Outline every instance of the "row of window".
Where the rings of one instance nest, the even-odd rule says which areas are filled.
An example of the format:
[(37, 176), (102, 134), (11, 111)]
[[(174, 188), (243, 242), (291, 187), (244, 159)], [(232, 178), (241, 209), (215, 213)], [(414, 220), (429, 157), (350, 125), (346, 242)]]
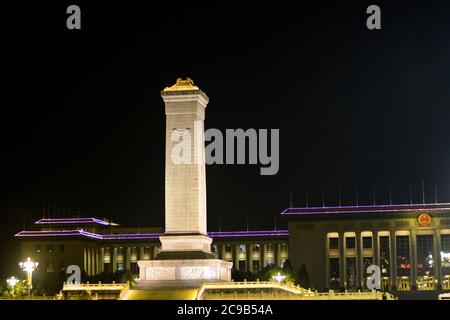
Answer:
[[(416, 283), (419, 290), (430, 290), (435, 289), (436, 282), (435, 279), (435, 264), (433, 236), (431, 233), (427, 235), (417, 235), (415, 239), (416, 243), (415, 261), (411, 261), (411, 241), (409, 235), (395, 235), (395, 241), (396, 257), (394, 258), (396, 263), (397, 285), (400, 290), (410, 290), (411, 265), (415, 263), (417, 274)], [(379, 251), (381, 275), (385, 286), (393, 285), (390, 280), (392, 269), (390, 238), (387, 234), (386, 236), (379, 236)], [(443, 234), (440, 236), (441, 244), (441, 250), (436, 258), (441, 260), (441, 272), (443, 276), (442, 285), (445, 288), (450, 288), (450, 234)], [(344, 259), (344, 265), (345, 287), (349, 289), (356, 288), (356, 258), (347, 256)], [(340, 259), (336, 257), (330, 257), (329, 262), (329, 279), (331, 287), (335, 287), (340, 285)], [(364, 277), (368, 276), (366, 273), (367, 267), (373, 263), (373, 257), (362, 257), (362, 270)], [(330, 241), (330, 250), (340, 248), (333, 239), (333, 248)], [(372, 241), (367, 241), (366, 249), (372, 248)]]
[[(362, 248), (365, 249), (372, 249), (373, 245), (372, 237), (370, 236), (363, 236), (362, 239)], [(355, 249), (356, 247), (356, 238), (354, 237), (345, 237), (345, 245), (346, 249)], [(332, 250), (338, 250), (339, 248), (339, 238), (337, 237), (330, 237), (329, 240), (329, 249)]]
[[(53, 253), (55, 250), (55, 245), (51, 244), (50, 244), (46, 246), (46, 251), (49, 253)], [(41, 245), (39, 244), (38, 243), (35, 247), (36, 254), (37, 253), (41, 253), (42, 249)], [(64, 244), (60, 244), (56, 247), (58, 247), (59, 252), (64, 252), (65, 246), (64, 248)]]
[[(251, 244), (251, 248), (252, 252), (256, 253), (260, 253), (261, 244)], [(55, 245), (51, 244), (46, 246), (46, 251), (49, 253), (53, 253), (55, 250)], [(246, 253), (247, 248), (246, 244), (239, 244), (239, 253)], [(133, 261), (133, 257), (137, 257), (137, 247), (131, 247), (131, 258)], [(274, 248), (273, 244), (266, 244), (266, 252), (270, 253), (273, 252)], [(151, 256), (151, 247), (144, 247), (144, 255)], [(219, 245), (212, 245), (211, 249), (213, 253), (219, 253)], [(225, 253), (231, 253), (233, 246), (231, 245), (225, 245)], [(36, 244), (35, 250), (38, 254), (42, 252), (42, 247), (40, 244)], [(64, 244), (60, 244), (56, 247), (58, 247), (59, 252), (64, 252)], [(287, 244), (283, 243), (280, 248), (281, 251), (287, 251)], [(123, 254), (124, 247), (117, 247), (118, 255)], [(109, 256), (110, 252), (110, 248), (106, 246), (105, 251), (105, 256)]]
[[(250, 244), (252, 253), (259, 253), (261, 250), (262, 245), (258, 244)], [(270, 253), (274, 252), (274, 245), (272, 244), (266, 244), (265, 247), (265, 252)], [(224, 247), (225, 253), (232, 253), (233, 247), (233, 245), (226, 244)], [(239, 252), (242, 253), (246, 253), (247, 249), (247, 245), (245, 244), (240, 244), (239, 247)], [(215, 244), (213, 245), (212, 245), (211, 249), (213, 253), (218, 253), (219, 251), (219, 245)], [(286, 243), (282, 243), (281, 245), (280, 243), (280, 250), (283, 252), (287, 252), (287, 245)]]
[[(123, 264), (124, 260), (124, 256), (126, 253), (126, 248), (122, 247), (117, 247), (117, 253), (116, 260), (117, 258), (117, 263), (122, 264)], [(112, 253), (111, 253), (113, 249), (109, 247), (105, 247), (103, 252), (103, 262), (106, 263), (111, 263), (111, 257)], [(138, 251), (137, 247), (130, 247), (130, 262), (132, 263), (136, 263), (138, 259)], [(147, 246), (143, 248), (143, 257), (141, 257), (141, 259), (146, 260), (150, 260), (151, 256), (151, 248)], [(156, 249), (159, 253), (159, 247), (156, 247)]]

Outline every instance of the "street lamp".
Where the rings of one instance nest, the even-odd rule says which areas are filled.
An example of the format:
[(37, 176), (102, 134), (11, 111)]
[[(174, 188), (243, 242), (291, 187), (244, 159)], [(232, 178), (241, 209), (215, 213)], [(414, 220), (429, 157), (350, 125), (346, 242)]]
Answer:
[(280, 274), (280, 272), (278, 272), (278, 274), (274, 276), (272, 276), (272, 280), (273, 279), (280, 283), (285, 280), (286, 276)]
[(10, 286), (12, 291), (12, 295), (14, 296), (14, 288), (17, 284), (18, 282), (19, 284), (20, 280), (14, 276), (11, 277), (6, 280), (8, 285)]
[(25, 262), (20, 262), (19, 265), (22, 270), (26, 272), (27, 276), (27, 281), (26, 279), (28, 290), (29, 297), (31, 295), (32, 283), (32, 272), (36, 269), (39, 264), (38, 262), (33, 262), (29, 256)]

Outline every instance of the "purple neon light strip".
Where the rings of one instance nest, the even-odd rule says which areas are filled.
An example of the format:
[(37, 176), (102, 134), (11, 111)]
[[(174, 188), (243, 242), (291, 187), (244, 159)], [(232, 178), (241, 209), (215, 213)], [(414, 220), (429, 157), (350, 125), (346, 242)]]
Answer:
[(131, 239), (157, 239), (162, 235), (164, 234), (160, 233), (151, 234), (153, 233), (151, 233), (147, 234), (143, 233), (145, 234), (120, 234), (106, 235), (102, 235), (102, 240), (115, 240), (126, 239), (124, 240)]
[(212, 237), (224, 237), (243, 236), (279, 236), (288, 235), (288, 230), (275, 230), (271, 231), (265, 230), (261, 230), (263, 231), (235, 231), (213, 232), (208, 232), (208, 235)]
[[(285, 215), (310, 215), (331, 214), (350, 213), (393, 212), (399, 212), (422, 211), (446, 211), (450, 210), (450, 204), (437, 204), (433, 205), (427, 204), (418, 204), (414, 205), (388, 205), (366, 206), (357, 206), (335, 207), (320, 207), (298, 208), (287, 208), (280, 214)], [(365, 209), (363, 208), (372, 209), (370, 210), (347, 210), (350, 209), (359, 209), (357, 208)], [(397, 207), (402, 207), (398, 209), (391, 209)], [(297, 211), (298, 212), (288, 212), (291, 211)]]
[(103, 225), (110, 225), (110, 223), (104, 221), (96, 218), (56, 218), (52, 219), (41, 219), (34, 223), (37, 224), (68, 224), (87, 223), (95, 223)]
[(450, 210), (450, 203), (439, 203), (433, 204), (434, 203), (430, 204), (389, 204), (381, 205), (383, 204), (377, 205), (370, 205), (348, 206), (336, 206), (314, 207), (305, 207), (287, 208), (297, 210), (302, 209), (309, 209), (313, 210), (318, 209), (337, 208), (335, 209), (342, 208), (367, 208), (388, 207), (418, 207), (425, 206), (436, 207), (440, 207), (444, 206), (449, 208)]
[[(157, 239), (164, 234), (160, 233), (134, 234), (122, 234), (102, 235), (81, 230), (56, 230), (54, 231), (22, 231), (16, 234), (17, 237), (35, 237), (68, 236), (84, 236), (100, 240), (120, 240), (143, 239)], [(207, 234), (214, 238), (222, 238), (238, 236), (241, 237), (270, 236), (288, 236), (288, 230), (275, 230), (273, 231), (240, 231), (218, 232), (211, 232)]]
[(239, 234), (243, 233), (247, 234), (256, 233), (264, 233), (268, 232), (273, 233), (281, 233), (288, 232), (288, 230), (250, 230), (248, 231), (220, 231), (208, 232), (209, 235), (216, 234)]
[(85, 236), (91, 238), (98, 239), (102, 239), (101, 235), (84, 231), (85, 230), (59, 230), (55, 231), (22, 231), (16, 234), (15, 236), (22, 237), (34, 237), (38, 236), (42, 237), (49, 236)]
[(209, 235), (214, 238), (227, 238), (235, 236), (238, 237), (255, 237), (262, 236), (260, 237), (269, 236), (288, 236), (289, 234), (288, 232), (282, 233), (273, 233), (268, 232), (264, 233), (256, 233), (246, 234), (242, 233), (238, 234), (224, 234), (226, 235), (220, 234), (216, 235), (212, 234)]

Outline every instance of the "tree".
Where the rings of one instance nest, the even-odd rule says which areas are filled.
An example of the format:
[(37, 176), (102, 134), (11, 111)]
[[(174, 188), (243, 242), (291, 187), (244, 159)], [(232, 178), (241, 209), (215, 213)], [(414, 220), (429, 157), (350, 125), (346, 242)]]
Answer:
[[(20, 281), (19, 281), (14, 288), (14, 295), (17, 296), (24, 296), (28, 295), (28, 289), (24, 280)], [(12, 294), (12, 292), (11, 287), (10, 287), (6, 285), (6, 281), (2, 281), (2, 284), (0, 289), (1, 291), (1, 295), (7, 296), (11, 296)]]
[(311, 287), (309, 277), (309, 275), (307, 271), (306, 266), (305, 264), (302, 264), (300, 268), (297, 276), (298, 282), (298, 284), (302, 287), (307, 289)]
[(256, 275), (248, 271), (244, 271), (232, 269), (232, 279), (237, 282), (241, 282), (245, 280), (250, 281), (255, 281), (257, 277)]
[(282, 268), (279, 267), (272, 264), (267, 266), (261, 270), (258, 276), (259, 279), (265, 281), (271, 281), (273, 280), (273, 276), (275, 276), (279, 273), (285, 276), (285, 281), (288, 282), (296, 283), (296, 275), (291, 266), (289, 260), (286, 260)]

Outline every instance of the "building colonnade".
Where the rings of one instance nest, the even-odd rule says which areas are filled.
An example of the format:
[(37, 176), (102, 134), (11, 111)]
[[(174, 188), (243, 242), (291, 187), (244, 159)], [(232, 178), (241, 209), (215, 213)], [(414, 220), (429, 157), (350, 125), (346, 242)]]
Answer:
[[(130, 271), (137, 272), (137, 260), (151, 260), (155, 258), (160, 251), (160, 244), (130, 245), (121, 244), (119, 245), (97, 246), (86, 246), (83, 253), (84, 269), (87, 276), (94, 276), (104, 272), (110, 273), (114, 273), (118, 271)], [(242, 271), (257, 272), (268, 265), (282, 266), (284, 262), (288, 257), (288, 246), (287, 241), (269, 242), (261, 243), (257, 242), (221, 243), (213, 243), (211, 250), (216, 258), (233, 262), (233, 269)]]
[(367, 278), (371, 275), (367, 274), (367, 267), (373, 264), (380, 267), (382, 289), (406, 291), (413, 290), (423, 290), (450, 289), (450, 229), (433, 229), (392, 230), (366, 231), (329, 232), (326, 236), (326, 277), (329, 289), (367, 289)]

